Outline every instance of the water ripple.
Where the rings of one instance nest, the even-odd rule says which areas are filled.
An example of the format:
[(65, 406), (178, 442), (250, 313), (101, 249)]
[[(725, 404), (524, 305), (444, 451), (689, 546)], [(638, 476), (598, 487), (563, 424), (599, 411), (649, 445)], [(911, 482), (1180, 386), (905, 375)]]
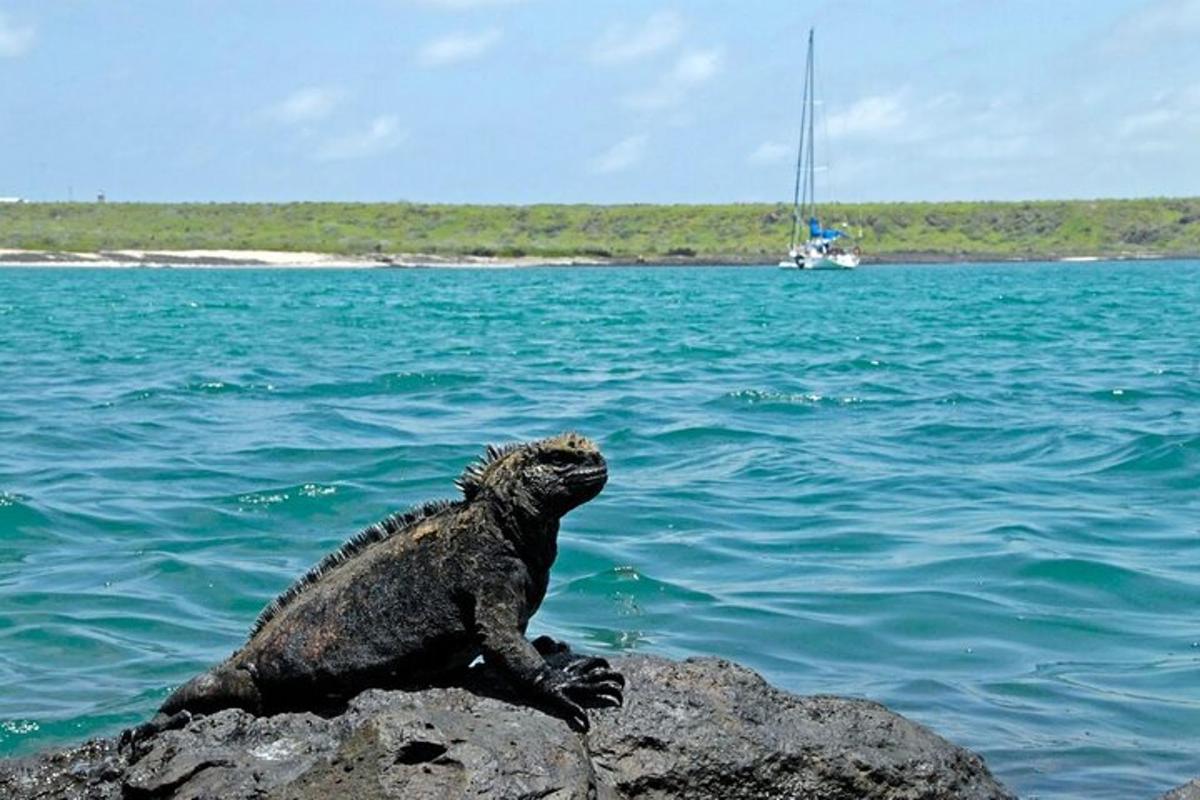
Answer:
[(484, 443), (536, 437), (573, 427), (598, 438), (612, 466), (606, 492), (565, 520), (549, 597), (531, 627), (595, 650), (718, 655), (743, 661), (790, 690), (871, 696), (984, 753), (995, 773), (1025, 796), (1152, 797), (1196, 773), (1193, 733), (1200, 725), (1200, 491), (1200, 263), (907, 267), (835, 275), (757, 270), (286, 271), (256, 270), (154, 271), (0, 270), (0, 720), (0, 754), (111, 732), (146, 717), (172, 687), (237, 647), (261, 607), (344, 538), (389, 512), (453, 493), (452, 480)]

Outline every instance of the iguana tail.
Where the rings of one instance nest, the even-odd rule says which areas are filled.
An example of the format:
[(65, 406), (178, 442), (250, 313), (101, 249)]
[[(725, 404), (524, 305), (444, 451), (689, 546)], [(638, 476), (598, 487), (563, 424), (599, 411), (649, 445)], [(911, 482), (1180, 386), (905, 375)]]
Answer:
[(251, 673), (243, 668), (232, 667), (226, 663), (220, 665), (193, 678), (178, 688), (167, 698), (159, 709), (160, 713), (171, 715), (185, 710), (194, 714), (208, 714), (228, 708), (240, 708), (255, 714), (261, 711), (262, 699)]

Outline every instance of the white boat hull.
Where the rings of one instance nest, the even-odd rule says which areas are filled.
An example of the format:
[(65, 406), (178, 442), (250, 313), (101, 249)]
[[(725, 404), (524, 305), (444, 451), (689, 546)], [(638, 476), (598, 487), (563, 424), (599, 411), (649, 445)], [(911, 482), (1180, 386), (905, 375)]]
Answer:
[[(807, 270), (838, 270), (853, 269), (860, 265), (860, 256), (855, 252), (822, 253), (815, 248), (806, 248), (802, 250), (793, 250), (789, 254), (795, 267)], [(780, 266), (787, 266), (789, 262), (781, 262)]]
[(842, 254), (814, 255), (806, 255), (800, 264), (801, 268), (814, 270), (825, 269), (854, 269), (860, 264), (859, 256), (853, 253), (840, 253)]

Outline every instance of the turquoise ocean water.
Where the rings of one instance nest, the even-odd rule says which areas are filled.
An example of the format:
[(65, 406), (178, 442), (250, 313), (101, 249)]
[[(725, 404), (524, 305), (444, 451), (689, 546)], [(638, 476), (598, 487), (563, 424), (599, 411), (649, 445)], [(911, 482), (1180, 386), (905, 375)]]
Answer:
[(0, 755), (112, 733), (149, 715), (171, 687), (231, 652), (266, 601), (342, 539), (392, 510), (453, 493), (452, 479), (483, 445), (577, 429), (597, 439), (611, 462), (607, 490), (565, 520), (550, 594), (532, 627), (596, 651), (718, 655), (743, 662), (794, 692), (859, 695), (881, 701), (986, 756), (995, 774), (1026, 797), (1149, 798), (1200, 771), (1200, 262), (867, 267), (844, 274), (755, 269), (536, 269), (516, 271), (0, 270)]

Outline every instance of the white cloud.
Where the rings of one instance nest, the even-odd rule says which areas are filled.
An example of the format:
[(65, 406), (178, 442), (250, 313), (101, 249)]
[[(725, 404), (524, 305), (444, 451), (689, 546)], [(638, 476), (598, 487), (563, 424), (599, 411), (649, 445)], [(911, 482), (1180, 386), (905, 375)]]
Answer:
[(1190, 37), (1200, 33), (1200, 0), (1158, 0), (1139, 6), (1118, 22), (1105, 43), (1105, 49), (1116, 52), (1127, 52), (1162, 43), (1173, 38)]
[(677, 63), (671, 74), (673, 79), (682, 84), (690, 85), (703, 82), (716, 75), (722, 64), (722, 55), (717, 49), (705, 51), (695, 51), (685, 54)]
[(286, 124), (296, 124), (315, 121), (327, 117), (339, 101), (339, 92), (325, 87), (307, 87), (295, 91), (279, 102), (266, 108), (266, 115), (273, 120)]
[(614, 64), (635, 61), (665, 50), (681, 39), (684, 26), (682, 17), (675, 12), (665, 11), (654, 14), (638, 27), (617, 25), (608, 29), (592, 48), (592, 61), (605, 64)]
[(1129, 139), (1156, 136), (1171, 138), (1182, 137), (1185, 141), (1195, 136), (1195, 129), (1200, 128), (1200, 84), (1191, 87), (1175, 88), (1159, 91), (1121, 118), (1116, 128), (1117, 136), (1122, 139)]
[(660, 76), (657, 82), (647, 89), (627, 95), (624, 103), (633, 108), (648, 110), (666, 108), (682, 104), (692, 90), (709, 81), (719, 73), (723, 65), (723, 53), (716, 48), (705, 50), (694, 50), (684, 53), (667, 72)]
[(1030, 103), (1028, 99), (1012, 93), (990, 96), (965, 96), (952, 92), (923, 96), (907, 88), (895, 92), (861, 99), (830, 121), (830, 134), (864, 142), (907, 145), (929, 158), (965, 162), (1012, 161), (1048, 154), (1055, 140), (1040, 135), (1046, 123), (1044, 107)]
[(789, 159), (795, 151), (795, 146), (776, 141), (765, 141), (747, 156), (747, 161), (752, 164), (763, 165), (770, 165), (780, 163)]
[(1179, 113), (1173, 110), (1165, 108), (1159, 108), (1152, 110), (1128, 115), (1124, 117), (1118, 127), (1118, 135), (1124, 138), (1142, 134), (1159, 129), (1176, 122), (1179, 118)]
[(963, 161), (1011, 160), (1032, 154), (1035, 150), (1036, 140), (1029, 136), (1015, 132), (1009, 133), (1000, 132), (995, 134), (959, 132), (930, 148), (930, 155), (938, 158)]
[(1051, 106), (1043, 96), (1009, 88), (996, 93), (937, 90), (925, 91), (913, 86), (901, 86), (832, 104), (825, 114), (826, 106), (818, 105), (815, 129), (818, 170), (817, 197), (849, 200), (858, 198), (909, 199), (924, 193), (929, 199), (945, 199), (965, 194), (969, 197), (984, 197), (993, 192), (1023, 195), (1037, 192), (1049, 166), (1069, 158), (1063, 151), (1064, 135), (1060, 124), (1078, 124), (1073, 109)]
[(32, 47), (36, 36), (35, 29), (31, 26), (22, 26), (10, 20), (4, 13), (0, 11), (0, 57), (20, 57), (29, 51)]
[(394, 149), (402, 143), (407, 135), (400, 127), (400, 121), (398, 115), (383, 115), (374, 119), (366, 130), (345, 135), (327, 143), (317, 154), (318, 160), (345, 160), (372, 157)]
[(904, 125), (907, 119), (905, 92), (901, 91), (888, 95), (879, 95), (862, 98), (843, 111), (831, 114), (826, 121), (830, 137), (857, 136), (871, 136), (897, 129)]
[(496, 45), (502, 37), (502, 31), (494, 28), (476, 33), (457, 32), (433, 40), (425, 44), (417, 53), (417, 62), (423, 66), (429, 67), (444, 66), (467, 61), (480, 57)]
[(646, 135), (639, 134), (628, 137), (618, 142), (610, 148), (592, 159), (589, 165), (591, 172), (598, 174), (606, 174), (622, 171), (637, 164), (644, 158), (648, 139)]

